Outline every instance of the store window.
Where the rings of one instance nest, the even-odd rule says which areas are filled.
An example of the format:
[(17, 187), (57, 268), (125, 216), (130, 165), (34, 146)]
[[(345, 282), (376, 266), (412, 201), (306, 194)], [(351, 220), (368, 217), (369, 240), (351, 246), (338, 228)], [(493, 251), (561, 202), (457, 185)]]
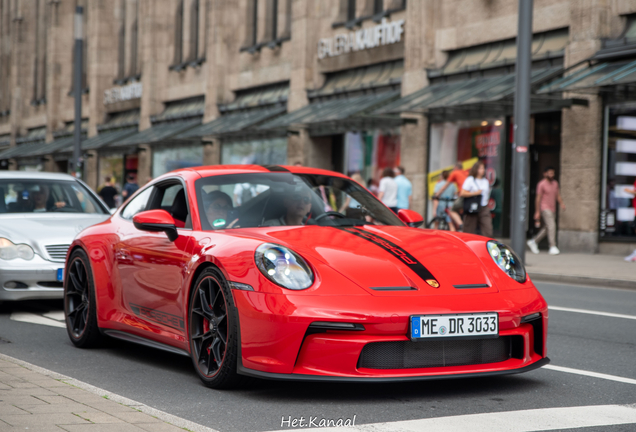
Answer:
[(636, 239), (635, 224), (636, 200), (634, 192), (636, 185), (636, 104), (609, 107), (606, 112), (607, 118), (607, 129), (605, 139), (603, 161), (603, 178), (601, 208), (600, 233), (601, 238), (610, 240), (614, 239), (618, 240), (623, 239), (632, 241)]
[[(438, 123), (431, 124), (430, 135), (428, 181), (428, 195), (431, 199), (436, 183), (441, 180), (443, 171), (452, 170), (457, 161), (462, 162), (464, 169), (468, 169), (479, 160), (484, 162), (491, 189), (489, 205), (493, 219), (494, 234), (501, 236), (503, 228), (502, 216), (503, 212), (504, 185), (503, 180), (505, 159), (504, 154), (506, 140), (504, 118), (493, 118), (489, 119)], [(432, 206), (428, 205), (429, 212)], [(428, 219), (433, 217), (429, 214)]]
[(368, 184), (378, 184), (383, 170), (388, 167), (393, 168), (400, 165), (400, 159), (401, 141), (398, 129), (394, 130), (380, 130), (360, 132), (350, 132), (346, 133), (344, 138), (345, 146), (345, 156), (346, 162), (344, 173), (350, 176), (358, 172)]
[(203, 146), (199, 145), (188, 146), (165, 148), (157, 148), (153, 150), (153, 163), (152, 176), (155, 178), (166, 173), (177, 169), (201, 166), (203, 163)]
[(221, 159), (222, 164), (245, 164), (268, 165), (283, 165), (287, 163), (287, 138), (275, 138), (273, 139), (254, 140), (233, 142), (227, 142), (223, 144)]

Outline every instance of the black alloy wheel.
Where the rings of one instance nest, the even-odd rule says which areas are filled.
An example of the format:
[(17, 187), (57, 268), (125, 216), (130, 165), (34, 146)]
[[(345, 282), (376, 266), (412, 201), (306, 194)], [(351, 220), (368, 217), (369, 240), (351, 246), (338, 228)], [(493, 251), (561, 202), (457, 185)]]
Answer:
[(236, 373), (237, 361), (237, 329), (230, 310), (232, 298), (230, 291), (220, 272), (216, 268), (209, 267), (202, 272), (197, 281), (190, 298), (189, 329), (191, 356), (198, 375), (205, 385), (214, 388), (227, 388), (235, 386), (242, 378)]
[(94, 288), (94, 283), (88, 257), (82, 249), (76, 249), (69, 258), (64, 281), (64, 308), (67, 331), (73, 344), (82, 348), (92, 347), (98, 344), (100, 337), (99, 329), (97, 325)]

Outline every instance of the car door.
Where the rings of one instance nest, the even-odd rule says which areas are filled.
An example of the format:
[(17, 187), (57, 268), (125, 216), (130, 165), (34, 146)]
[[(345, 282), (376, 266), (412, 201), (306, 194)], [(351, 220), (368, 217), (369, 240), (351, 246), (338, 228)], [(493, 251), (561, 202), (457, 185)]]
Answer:
[[(184, 182), (180, 179), (170, 179), (154, 186), (151, 192), (143, 191), (139, 196), (148, 193), (146, 206), (126, 211), (133, 201), (122, 211), (122, 217), (128, 222), (121, 225), (116, 253), (118, 270), (121, 279), (122, 305), (129, 313), (135, 316), (136, 327), (161, 334), (170, 339), (179, 338), (185, 333), (184, 298), (183, 292), (187, 266), (191, 258), (192, 240), (192, 233), (188, 198)], [(132, 216), (141, 210), (163, 209), (169, 212), (175, 220), (179, 236), (173, 243), (164, 232), (152, 232), (137, 230), (132, 222)]]

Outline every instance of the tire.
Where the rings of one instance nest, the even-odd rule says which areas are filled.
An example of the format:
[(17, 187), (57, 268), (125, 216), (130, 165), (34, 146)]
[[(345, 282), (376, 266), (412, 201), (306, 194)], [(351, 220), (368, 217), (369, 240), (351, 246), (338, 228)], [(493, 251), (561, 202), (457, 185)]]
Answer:
[(232, 312), (235, 307), (229, 286), (220, 271), (213, 267), (208, 267), (199, 276), (191, 292), (188, 313), (188, 330), (191, 356), (195, 370), (204, 385), (216, 389), (227, 389), (243, 384), (246, 378), (237, 374), (238, 348), (238, 330), (235, 316)]
[(99, 346), (101, 341), (101, 336), (96, 315), (95, 286), (88, 256), (82, 249), (76, 249), (71, 255), (68, 261), (69, 264), (65, 270), (64, 287), (64, 310), (67, 332), (72, 343), (78, 348), (87, 348)]

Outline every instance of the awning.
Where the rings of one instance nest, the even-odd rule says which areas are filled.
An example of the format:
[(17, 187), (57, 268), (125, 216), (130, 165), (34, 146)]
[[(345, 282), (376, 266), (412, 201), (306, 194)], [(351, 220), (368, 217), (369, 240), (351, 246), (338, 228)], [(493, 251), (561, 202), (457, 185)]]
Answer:
[(325, 83), (319, 90), (312, 90), (307, 92), (309, 99), (313, 101), (349, 93), (364, 91), (370, 89), (375, 89), (376, 93), (379, 89), (388, 87), (393, 90), (399, 90), (404, 69), (404, 60), (396, 60), (347, 70), (333, 73), (327, 74)]
[(285, 105), (288, 99), (289, 93), (289, 82), (284, 82), (262, 86), (255, 88), (245, 89), (236, 91), (236, 97), (233, 102), (226, 104), (218, 104), (219, 112), (223, 115), (230, 112), (235, 112), (241, 110), (246, 110), (254, 108), (261, 108), (274, 105)]
[(46, 133), (46, 126), (34, 128), (28, 130), (26, 135), (21, 137), (16, 137), (16, 142), (18, 145), (21, 144), (38, 142), (42, 143), (45, 141)]
[[(351, 119), (357, 116), (360, 119), (374, 109), (399, 97), (399, 91), (385, 91), (383, 92), (354, 96), (344, 96), (327, 100), (314, 102), (300, 109), (266, 123), (259, 127), (259, 129), (265, 129), (286, 128), (292, 125), (305, 125), (315, 129), (321, 126), (328, 126), (327, 123), (341, 122), (343, 130), (349, 130), (351, 127)], [(401, 119), (393, 119), (397, 125), (401, 124)]]
[[(450, 51), (447, 62), (440, 70), (427, 70), (429, 78), (488, 69), (515, 64), (517, 55), (516, 38), (504, 40)], [(569, 39), (568, 28), (534, 34), (531, 49), (533, 62), (557, 58), (562, 58)]]
[(621, 85), (631, 87), (636, 87), (636, 61), (628, 61), (606, 62), (595, 63), (589, 62), (572, 69), (561, 77), (540, 88), (538, 94), (568, 91), (582, 91), (593, 89), (593, 91), (603, 90), (602, 87), (616, 86)]
[(200, 124), (202, 120), (198, 119), (193, 120), (185, 120), (172, 122), (168, 122), (156, 124), (145, 130), (113, 142), (107, 145), (103, 146), (103, 148), (123, 147), (134, 146), (144, 144), (154, 144), (174, 138), (177, 135)]
[[(443, 110), (486, 110), (486, 114), (493, 115), (504, 115), (511, 112), (514, 104), (515, 78), (514, 73), (495, 77), (472, 79), (453, 82), (444, 82), (430, 85), (375, 111), (379, 115), (409, 112), (418, 113), (430, 113)], [(578, 102), (569, 100), (531, 95), (531, 111), (536, 112), (541, 112), (557, 110)], [(536, 86), (559, 73), (560, 68), (550, 68), (532, 71), (532, 87)]]
[(42, 142), (32, 142), (30, 143), (20, 144), (5, 150), (0, 153), (0, 159), (9, 159), (17, 157), (21, 157), (22, 155), (27, 154), (34, 151), (43, 145)]
[(241, 131), (285, 113), (287, 110), (285, 106), (269, 106), (271, 107), (260, 108), (243, 111), (232, 112), (221, 116), (211, 122), (203, 124), (188, 130), (175, 136), (176, 139), (194, 139), (209, 136), (215, 136), (237, 132)]

